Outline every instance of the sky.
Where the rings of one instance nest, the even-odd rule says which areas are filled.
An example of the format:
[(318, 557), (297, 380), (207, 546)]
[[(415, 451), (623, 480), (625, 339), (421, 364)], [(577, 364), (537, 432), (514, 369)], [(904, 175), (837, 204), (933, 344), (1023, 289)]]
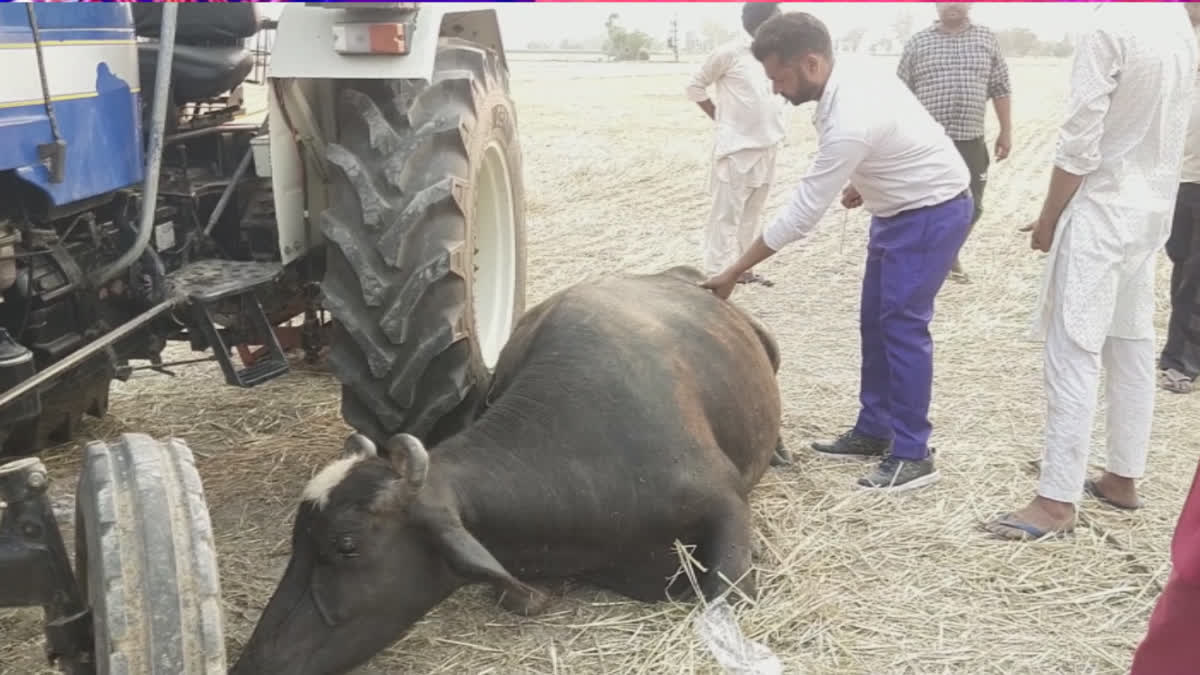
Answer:
[[(628, 29), (641, 30), (660, 40), (665, 40), (671, 18), (678, 15), (680, 34), (699, 29), (707, 18), (740, 30), (741, 2), (689, 2), (635, 3), (573, 2), (569, 3), (477, 3), (495, 8), (501, 24), (502, 35), (506, 48), (519, 49), (534, 41), (558, 43), (565, 38), (577, 40), (603, 35), (605, 21), (610, 13), (618, 14), (622, 25)], [(1067, 32), (1077, 32), (1097, 3), (1089, 2), (1050, 3), (1044, 2), (975, 2), (970, 14), (975, 21), (997, 29), (1027, 27), (1044, 40), (1058, 40)], [(935, 19), (934, 3), (873, 2), (869, 4), (846, 2), (811, 3), (781, 3), (782, 11), (808, 11), (823, 20), (835, 38), (856, 27), (886, 32), (892, 25), (898, 12), (906, 8), (916, 14), (918, 27)], [(260, 7), (273, 17), (282, 6), (263, 3)]]
[[(676, 3), (617, 3), (583, 2), (579, 3), (518, 4), (495, 3), (506, 48), (524, 48), (530, 41), (548, 41), (555, 45), (564, 38), (580, 39), (603, 34), (605, 20), (610, 13), (617, 13), (624, 28), (643, 31), (657, 38), (666, 38), (671, 17), (678, 14), (680, 35), (699, 28), (707, 18), (740, 30), (741, 3), (680, 2)], [(1092, 11), (1095, 3), (1004, 2), (1000, 3), (975, 3), (971, 11), (973, 20), (994, 28), (1028, 27), (1045, 40), (1057, 40), (1081, 26), (1085, 16)], [(836, 38), (854, 27), (885, 31), (890, 28), (898, 11), (906, 7), (917, 15), (917, 27), (935, 19), (934, 3), (781, 3), (782, 11), (807, 11), (822, 19)]]

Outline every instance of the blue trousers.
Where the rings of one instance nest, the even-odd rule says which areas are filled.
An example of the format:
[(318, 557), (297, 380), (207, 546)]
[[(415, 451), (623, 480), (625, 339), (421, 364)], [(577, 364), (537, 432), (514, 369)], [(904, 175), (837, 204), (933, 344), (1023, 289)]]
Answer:
[(855, 428), (861, 435), (893, 441), (893, 455), (901, 459), (924, 460), (928, 455), (928, 440), (932, 429), (927, 414), (931, 398), (933, 346), (929, 328), (936, 297), (969, 230), (974, 205), (970, 194), (965, 193), (940, 204), (906, 211), (887, 218), (872, 217), (862, 295), (860, 324), (862, 357), (860, 391), (861, 410)]

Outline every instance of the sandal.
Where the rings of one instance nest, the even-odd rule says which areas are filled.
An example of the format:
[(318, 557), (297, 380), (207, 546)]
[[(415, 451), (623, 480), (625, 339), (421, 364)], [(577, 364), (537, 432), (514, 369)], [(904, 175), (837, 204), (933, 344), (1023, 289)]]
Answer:
[(1001, 539), (1020, 541), (1036, 541), (1045, 538), (1055, 538), (1067, 535), (1073, 531), (1073, 527), (1060, 530), (1043, 530), (1033, 525), (1016, 519), (1013, 513), (1008, 513), (990, 522), (981, 525), (985, 531)]
[(1161, 388), (1172, 393), (1183, 394), (1188, 394), (1194, 391), (1195, 384), (1193, 379), (1182, 373), (1174, 369), (1168, 369), (1160, 373), (1159, 382)]
[(755, 283), (760, 284), (766, 287), (774, 287), (774, 282), (755, 273), (745, 273), (737, 282), (741, 284), (750, 284)]

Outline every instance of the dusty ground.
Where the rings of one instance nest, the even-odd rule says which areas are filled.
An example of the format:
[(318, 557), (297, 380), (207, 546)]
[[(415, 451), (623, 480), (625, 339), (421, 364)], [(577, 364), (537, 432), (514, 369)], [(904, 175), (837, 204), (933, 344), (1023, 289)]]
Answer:
[[(775, 650), (789, 672), (1121, 673), (1126, 667), (1166, 574), (1168, 538), (1196, 464), (1198, 399), (1160, 394), (1143, 511), (1131, 516), (1084, 503), (1083, 526), (1072, 540), (1027, 545), (997, 542), (976, 531), (976, 521), (1026, 501), (1036, 481), (1028, 464), (1039, 455), (1043, 415), (1039, 345), (1023, 340), (1042, 264), (1016, 229), (1034, 215), (1046, 183), (1066, 74), (1066, 62), (1013, 62), (1015, 154), (992, 169), (982, 219), (963, 256), (974, 283), (944, 288), (933, 328), (938, 345), (933, 420), (943, 482), (904, 497), (863, 497), (850, 487), (867, 465), (819, 459), (804, 451), (810, 440), (840, 432), (855, 416), (858, 358), (857, 313), (866, 219), (834, 206), (810, 241), (785, 252), (761, 270), (779, 282), (775, 289), (740, 289), (734, 297), (772, 326), (784, 351), (785, 440), (798, 455), (795, 466), (768, 474), (755, 494), (763, 598), (738, 616), (745, 633)], [(663, 63), (617, 65), (515, 61), (512, 70), (523, 138), (529, 221), (529, 303), (581, 277), (618, 270), (648, 271), (699, 260), (710, 124), (681, 94), (692, 66)], [(178, 378), (140, 378), (117, 388), (110, 418), (87, 427), (87, 436), (110, 437), (122, 429), (184, 436), (198, 456), (219, 542), (230, 657), (238, 653), (286, 560), (292, 510), (303, 483), (335, 450), (344, 436), (336, 385), (322, 373), (300, 370), (250, 393), (225, 388), (214, 365), (182, 368)], [(460, 592), (365, 670), (400, 673), (499, 673), (720, 672), (690, 626), (691, 606), (650, 606), (576, 588), (538, 619), (517, 619), (492, 606), (483, 592)], [(0, 672), (25, 674), (42, 668), (40, 630), (33, 612), (0, 614)], [(768, 213), (780, 206), (814, 150), (809, 107), (794, 110)], [(46, 454), (60, 491), (72, 490), (77, 445)]]

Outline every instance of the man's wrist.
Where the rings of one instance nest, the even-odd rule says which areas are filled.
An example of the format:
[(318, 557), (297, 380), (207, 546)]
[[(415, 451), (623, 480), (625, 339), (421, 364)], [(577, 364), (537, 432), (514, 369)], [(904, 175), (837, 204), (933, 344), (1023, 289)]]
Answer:
[(739, 278), (753, 268), (753, 265), (744, 265), (741, 260), (736, 261), (727, 268), (726, 273), (732, 278)]

